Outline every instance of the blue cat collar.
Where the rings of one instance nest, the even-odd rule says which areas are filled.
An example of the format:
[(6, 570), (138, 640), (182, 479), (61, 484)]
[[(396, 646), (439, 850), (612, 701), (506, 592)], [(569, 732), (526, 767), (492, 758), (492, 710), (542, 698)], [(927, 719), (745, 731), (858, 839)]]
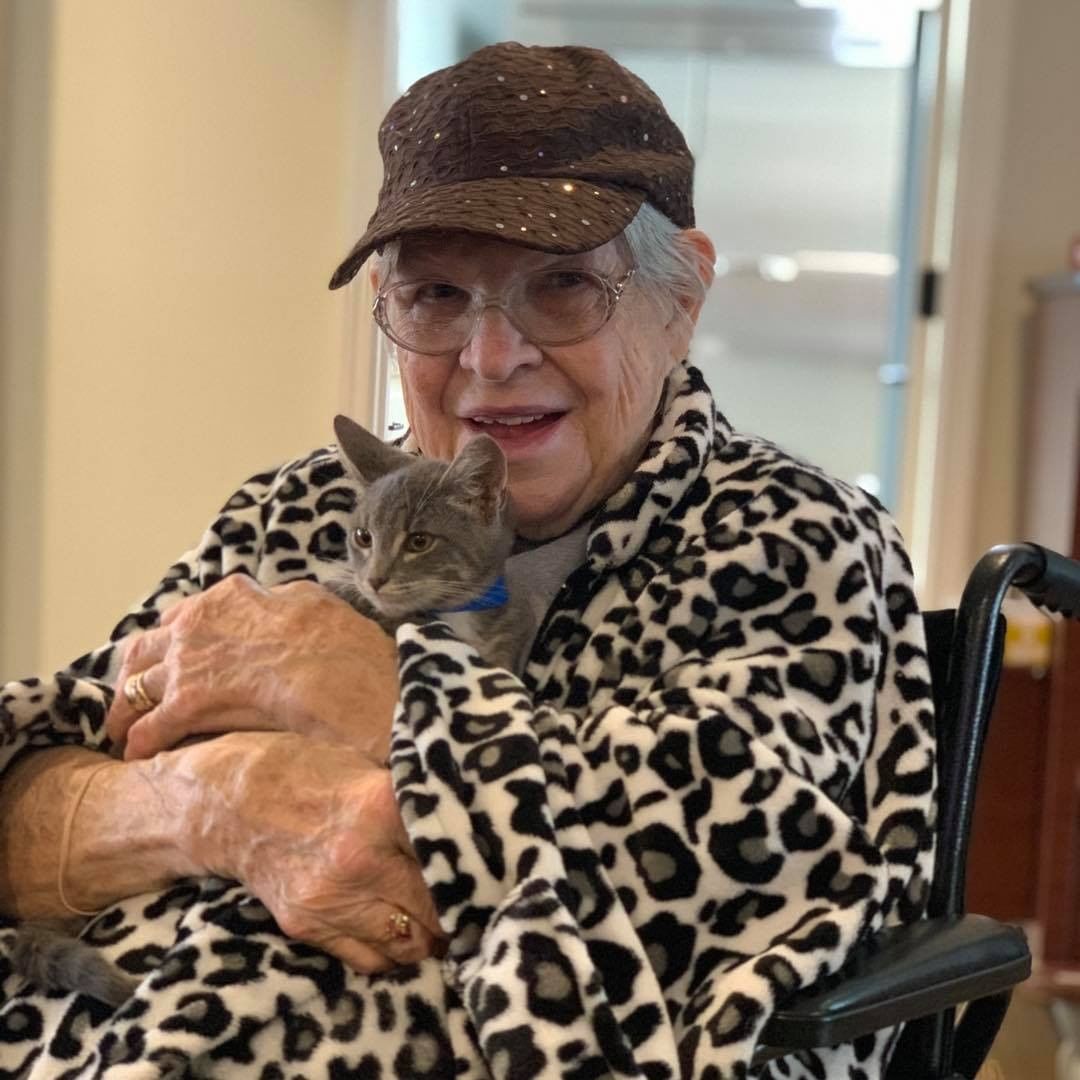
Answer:
[(474, 612), (496, 608), (504, 606), (508, 601), (508, 592), (505, 577), (500, 576), (481, 594), (463, 605), (446, 609), (442, 609), (442, 613)]

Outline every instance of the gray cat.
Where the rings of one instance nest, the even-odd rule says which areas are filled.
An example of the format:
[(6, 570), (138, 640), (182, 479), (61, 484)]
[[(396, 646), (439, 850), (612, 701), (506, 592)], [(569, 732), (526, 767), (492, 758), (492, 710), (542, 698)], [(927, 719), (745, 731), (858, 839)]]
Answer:
[(341, 459), (360, 489), (348, 532), (349, 574), (333, 585), (334, 590), (391, 634), (402, 622), (441, 618), (492, 663), (514, 670), (532, 626), (521, 614), (514, 596), (507, 596), (503, 574), (515, 537), (507, 486), (507, 462), (496, 441), (484, 434), (469, 441), (450, 464), (408, 454), (387, 445), (350, 419), (339, 415), (334, 422)]
[[(504, 567), (515, 540), (508, 496), (506, 459), (495, 441), (485, 434), (470, 441), (450, 464), (408, 454), (390, 447), (348, 418), (338, 415), (334, 423), (342, 460), (360, 490), (348, 534), (349, 568), (341, 579), (329, 583), (333, 590), (391, 634), (405, 621), (440, 617), (491, 662), (515, 670), (532, 625), (505, 590)], [(130, 997), (138, 983), (76, 937), (79, 920), (34, 920), (19, 925), (12, 956), (14, 968), (41, 990), (80, 991), (116, 1008)]]

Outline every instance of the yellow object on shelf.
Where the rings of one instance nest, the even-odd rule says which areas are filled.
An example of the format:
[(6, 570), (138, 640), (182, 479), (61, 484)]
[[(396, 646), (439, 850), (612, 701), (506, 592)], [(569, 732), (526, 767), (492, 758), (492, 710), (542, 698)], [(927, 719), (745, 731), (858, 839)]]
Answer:
[(1054, 619), (1033, 605), (1021, 596), (1007, 598), (1002, 606), (1007, 624), (1003, 664), (1010, 667), (1022, 667), (1043, 670), (1050, 668), (1053, 647)]

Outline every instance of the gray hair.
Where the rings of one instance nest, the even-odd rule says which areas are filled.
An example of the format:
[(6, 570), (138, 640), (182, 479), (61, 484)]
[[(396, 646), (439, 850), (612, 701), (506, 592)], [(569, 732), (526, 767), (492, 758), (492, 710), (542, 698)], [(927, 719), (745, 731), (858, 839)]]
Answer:
[(682, 229), (646, 201), (622, 233), (637, 271), (635, 276), (655, 301), (675, 303), (679, 310), (685, 313), (684, 304), (695, 308), (704, 301), (710, 278), (702, 253), (686, 236)]
[[(625, 243), (636, 270), (635, 279), (655, 302), (675, 304), (678, 310), (685, 313), (684, 304), (694, 308), (704, 300), (707, 289), (708, 274), (700, 252), (677, 225), (649, 203), (645, 202), (620, 236)], [(394, 270), (400, 253), (400, 239), (395, 239), (386, 244), (373, 255), (373, 265), (378, 282), (385, 281)]]

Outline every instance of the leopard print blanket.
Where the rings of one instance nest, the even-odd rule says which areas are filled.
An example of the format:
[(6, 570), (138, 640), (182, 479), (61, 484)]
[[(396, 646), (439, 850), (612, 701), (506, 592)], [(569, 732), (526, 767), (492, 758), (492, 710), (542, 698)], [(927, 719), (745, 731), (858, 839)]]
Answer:
[[(836, 969), (863, 935), (922, 914), (933, 855), (934, 741), (928, 670), (908, 559), (896, 529), (873, 498), (727, 426), (698, 371), (686, 364), (670, 378), (664, 413), (637, 469), (594, 517), (584, 563), (569, 576), (546, 613), (522, 678), (492, 667), (441, 623), (403, 626), (398, 634), (401, 692), (390, 760), (399, 806), (452, 945), (448, 956), (373, 977), (356, 975), (320, 951), (284, 937), (261, 904), (233, 881), (192, 880), (114, 905), (90, 922), (84, 936), (142, 984), (115, 1013), (81, 995), (39, 994), (13, 974), (5, 952), (14, 922), (0, 922), (0, 1077), (456, 1078), (603, 1077), (683, 1078), (879, 1077), (896, 1036), (889, 1031), (843, 1046), (753, 1065), (756, 1039), (778, 999)], [(117, 628), (112, 643), (50, 679), (12, 682), (2, 689), (0, 766), (35, 748), (71, 743), (106, 749), (102, 726), (117, 666), (116, 643), (152, 625), (168, 605), (237, 571), (269, 586), (303, 577), (325, 579), (343, 552), (352, 491), (332, 450), (325, 449), (244, 483), (194, 549)]]

